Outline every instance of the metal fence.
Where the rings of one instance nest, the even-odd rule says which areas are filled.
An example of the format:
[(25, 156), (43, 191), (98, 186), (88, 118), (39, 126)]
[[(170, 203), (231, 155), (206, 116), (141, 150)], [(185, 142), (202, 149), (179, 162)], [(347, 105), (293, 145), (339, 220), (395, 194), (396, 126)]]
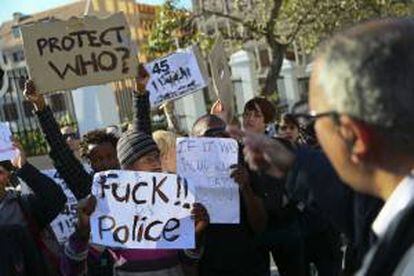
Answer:
[[(4, 122), (9, 122), (10, 127), (13, 134), (22, 144), (28, 156), (41, 155), (46, 154), (48, 150), (47, 144), (39, 126), (38, 121), (34, 113), (32, 104), (23, 97), (24, 84), (28, 77), (26, 67), (22, 67), (8, 71), (9, 85), (7, 92), (0, 98), (0, 119)], [(64, 91), (51, 94), (45, 96), (47, 102), (52, 109), (56, 119), (61, 126), (72, 126), (77, 131), (77, 125), (75, 117), (72, 99), (70, 91)]]

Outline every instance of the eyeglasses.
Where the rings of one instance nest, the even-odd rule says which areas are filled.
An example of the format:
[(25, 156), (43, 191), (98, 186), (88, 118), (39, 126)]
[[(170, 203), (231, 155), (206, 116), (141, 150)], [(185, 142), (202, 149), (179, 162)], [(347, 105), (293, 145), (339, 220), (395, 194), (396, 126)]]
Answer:
[(338, 112), (334, 111), (330, 111), (318, 113), (314, 111), (310, 111), (309, 113), (298, 113), (294, 115), (297, 117), (303, 117), (307, 119), (312, 121), (316, 121), (318, 119), (325, 117), (332, 117), (335, 122), (339, 123), (339, 119), (340, 115)]

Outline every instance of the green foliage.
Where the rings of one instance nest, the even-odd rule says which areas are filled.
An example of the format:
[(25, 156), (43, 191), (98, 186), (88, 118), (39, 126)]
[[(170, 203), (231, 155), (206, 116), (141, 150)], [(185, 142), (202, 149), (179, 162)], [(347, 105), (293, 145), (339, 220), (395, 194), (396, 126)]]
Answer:
[(293, 38), (299, 43), (303, 50), (309, 53), (324, 39), (337, 32), (364, 21), (372, 19), (388, 17), (400, 17), (412, 14), (413, 4), (408, 1), (382, 0), (314, 0), (298, 1), (290, 0), (285, 2), (280, 18), (280, 22), (287, 22), (290, 30), (298, 26), (297, 32)]
[(159, 7), (154, 27), (149, 37), (147, 44), (143, 45), (142, 49), (149, 57), (153, 58), (175, 51), (178, 47), (183, 48), (194, 44), (198, 44), (202, 50), (210, 49), (215, 41), (210, 37), (198, 31), (193, 23), (194, 18), (189, 11), (183, 8), (179, 8), (177, 5), (177, 0), (166, 0), (164, 4)]

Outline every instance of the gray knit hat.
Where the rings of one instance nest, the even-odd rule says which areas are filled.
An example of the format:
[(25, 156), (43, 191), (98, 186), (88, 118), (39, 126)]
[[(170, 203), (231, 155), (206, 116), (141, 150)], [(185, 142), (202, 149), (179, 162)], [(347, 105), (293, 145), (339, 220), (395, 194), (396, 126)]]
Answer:
[(133, 164), (137, 160), (146, 154), (155, 151), (159, 152), (157, 145), (151, 136), (142, 132), (134, 131), (135, 130), (130, 130), (122, 134), (117, 144), (117, 151), (118, 159), (122, 168), (123, 167)]

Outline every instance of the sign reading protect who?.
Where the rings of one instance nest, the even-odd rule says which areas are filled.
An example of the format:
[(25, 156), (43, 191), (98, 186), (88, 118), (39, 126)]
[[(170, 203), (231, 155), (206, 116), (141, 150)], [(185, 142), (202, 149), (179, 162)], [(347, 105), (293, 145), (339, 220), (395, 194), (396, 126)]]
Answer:
[(119, 13), (103, 19), (94, 17), (72, 18), (67, 21), (54, 21), (38, 23), (22, 27), (22, 33), (26, 57), (31, 77), (34, 81), (37, 88), (40, 92), (50, 92), (106, 83), (136, 76), (138, 65), (138, 61), (133, 49), (130, 37), (129, 27), (123, 14)]

